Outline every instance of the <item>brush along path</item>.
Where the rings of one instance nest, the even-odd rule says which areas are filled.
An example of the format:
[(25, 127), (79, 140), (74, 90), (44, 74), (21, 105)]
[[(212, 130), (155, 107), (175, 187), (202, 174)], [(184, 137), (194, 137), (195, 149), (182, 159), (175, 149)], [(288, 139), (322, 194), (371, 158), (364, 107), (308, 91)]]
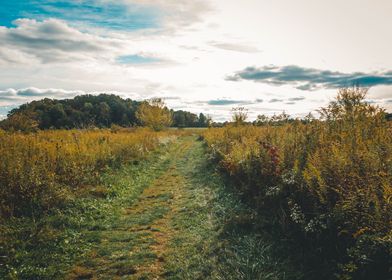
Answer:
[[(179, 140), (173, 145), (168, 156), (170, 163), (166, 165), (166, 171), (145, 188), (136, 201), (121, 209), (119, 217), (108, 229), (88, 233), (97, 239), (96, 245), (87, 258), (73, 267), (67, 279), (163, 279), (175, 277), (181, 268), (175, 256), (184, 257), (177, 254), (182, 254), (181, 249), (174, 247), (182, 244), (184, 248), (200, 244), (204, 238), (200, 236), (187, 236), (183, 219), (187, 212), (198, 212), (200, 207), (205, 205), (205, 197), (201, 197), (201, 203), (196, 199), (190, 180), (192, 176), (189, 172), (195, 164), (194, 159), (191, 155), (201, 151), (201, 143), (190, 137)], [(206, 226), (196, 224), (201, 223), (211, 226), (210, 222), (203, 216), (202, 220), (193, 219), (199, 214), (195, 213), (195, 217), (189, 217), (191, 222), (201, 229)]]

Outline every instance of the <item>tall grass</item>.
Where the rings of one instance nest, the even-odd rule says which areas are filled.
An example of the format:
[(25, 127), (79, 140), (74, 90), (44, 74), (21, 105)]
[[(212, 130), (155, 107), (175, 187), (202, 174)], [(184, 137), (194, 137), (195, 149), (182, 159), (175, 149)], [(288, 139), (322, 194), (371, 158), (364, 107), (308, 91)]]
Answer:
[(391, 274), (392, 240), (392, 126), (385, 118), (383, 110), (364, 102), (366, 91), (358, 88), (340, 90), (336, 100), (327, 107), (320, 110), (321, 120), (296, 121), (276, 126), (272, 123), (261, 127), (247, 126), (210, 129), (203, 134), (211, 154), (219, 165), (236, 183), (239, 193), (261, 213), (267, 213), (271, 220), (290, 236), (301, 242), (306, 250), (316, 252), (327, 262), (332, 274), (341, 279), (389, 279)]
[(60, 205), (77, 193), (80, 189), (88, 187), (96, 180), (104, 169), (126, 162), (139, 160), (145, 157), (148, 152), (155, 149), (159, 144), (159, 137), (164, 135), (164, 132), (158, 133), (145, 129), (135, 130), (93, 130), (89, 131), (73, 130), (41, 131), (29, 134), (0, 132), (0, 216), (5, 217), (25, 215), (34, 217), (36, 213), (42, 213)]

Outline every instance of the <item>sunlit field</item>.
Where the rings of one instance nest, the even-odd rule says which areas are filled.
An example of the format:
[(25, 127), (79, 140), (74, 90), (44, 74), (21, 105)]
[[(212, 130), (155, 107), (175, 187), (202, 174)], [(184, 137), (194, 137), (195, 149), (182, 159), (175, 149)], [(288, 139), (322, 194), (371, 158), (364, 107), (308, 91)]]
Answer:
[(143, 108), (151, 127), (126, 128), (114, 125), (111, 129), (31, 130), (31, 126), (21, 126), (19, 116), (17, 125), (27, 131), (16, 131), (11, 120), (5, 124), (12, 129), (0, 131), (0, 182), (1, 220), (0, 253), (3, 261), (0, 271), (2, 277), (12, 279), (112, 279), (118, 277), (134, 279), (200, 279), (335, 279), (389, 279), (391, 266), (392, 218), (392, 126), (383, 109), (365, 102), (366, 88), (340, 89), (335, 101), (320, 109), (318, 118), (290, 119), (286, 113), (269, 118), (261, 115), (254, 123), (246, 122), (247, 111), (242, 108), (233, 109), (233, 122), (210, 128), (165, 129), (163, 123), (169, 123), (167, 116), (160, 118), (153, 117), (168, 112), (163, 106), (156, 107), (154, 114)]
[(158, 133), (140, 129), (141, 130), (121, 131), (115, 132), (107, 130), (87, 131), (44, 131), (32, 134), (12, 133), (0, 132), (0, 152), (2, 156), (0, 164), (1, 196), (1, 212), (2, 216), (34, 215), (42, 211), (47, 211), (87, 187), (95, 182), (100, 173), (110, 166), (117, 166), (123, 163), (141, 160), (151, 151), (155, 149), (159, 143)]

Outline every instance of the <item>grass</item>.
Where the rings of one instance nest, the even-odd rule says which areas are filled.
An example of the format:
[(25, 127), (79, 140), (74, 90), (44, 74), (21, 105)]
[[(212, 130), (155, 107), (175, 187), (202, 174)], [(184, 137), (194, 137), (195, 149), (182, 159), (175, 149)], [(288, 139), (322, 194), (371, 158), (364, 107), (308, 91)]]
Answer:
[(209, 163), (203, 142), (196, 141), (195, 137), (184, 137), (168, 147), (152, 155), (147, 161), (142, 161), (137, 164), (125, 165), (121, 168), (101, 175), (100, 186), (86, 193), (66, 208), (51, 214), (37, 224), (30, 220), (15, 220), (7, 226), (6, 238), (1, 240), (9, 240), (8, 244), (2, 243), (3, 249), (2, 256), (13, 256), (1, 267), (0, 278), (9, 279), (208, 279), (303, 279), (303, 275), (288, 255), (281, 240), (266, 232), (260, 235), (260, 227), (253, 213), (247, 205), (240, 201), (230, 185), (219, 175)]
[[(145, 161), (141, 161), (136, 164), (125, 165), (117, 170), (113, 170), (101, 175), (100, 185), (106, 186), (105, 195), (95, 196), (96, 187), (87, 193), (82, 193), (80, 197), (68, 204), (66, 208), (56, 210), (36, 221), (28, 218), (13, 219), (6, 223), (1, 225), (0, 256), (3, 261), (0, 264), (0, 279), (62, 279), (69, 269), (77, 259), (82, 258), (91, 252), (93, 245), (101, 239), (100, 232), (111, 228), (118, 223), (123, 205), (128, 205), (134, 202), (143, 190), (147, 186), (169, 166), (171, 153), (170, 149), (162, 148), (159, 152), (155, 152)], [(101, 253), (105, 253), (104, 247)]]
[(214, 167), (210, 164), (205, 152), (205, 148), (202, 142), (197, 142), (185, 157), (177, 163), (180, 172), (187, 182), (185, 190), (187, 197), (183, 201), (172, 223), (179, 233), (170, 241), (172, 250), (167, 252), (167, 262), (165, 266), (164, 279), (303, 279), (304, 274), (297, 268), (293, 260), (288, 255), (285, 247), (279, 239), (265, 232), (261, 234), (254, 214), (250, 207), (239, 200), (233, 191), (233, 187), (219, 175), (215, 171)]

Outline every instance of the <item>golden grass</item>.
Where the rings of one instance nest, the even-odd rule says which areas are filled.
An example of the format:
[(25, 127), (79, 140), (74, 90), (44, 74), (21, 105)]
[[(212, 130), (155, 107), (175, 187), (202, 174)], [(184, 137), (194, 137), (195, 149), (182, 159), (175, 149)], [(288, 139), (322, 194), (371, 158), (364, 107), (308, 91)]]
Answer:
[(61, 204), (68, 195), (76, 190), (91, 184), (105, 168), (127, 162), (141, 160), (152, 150), (158, 148), (160, 137), (167, 137), (167, 132), (154, 132), (147, 129), (136, 129), (128, 130), (124, 129), (115, 131), (105, 130), (67, 130), (45, 131), (29, 134), (0, 132), (0, 200), (1, 204), (0, 208), (1, 216), (10, 216), (20, 214), (33, 214), (49, 209), (57, 204)]

